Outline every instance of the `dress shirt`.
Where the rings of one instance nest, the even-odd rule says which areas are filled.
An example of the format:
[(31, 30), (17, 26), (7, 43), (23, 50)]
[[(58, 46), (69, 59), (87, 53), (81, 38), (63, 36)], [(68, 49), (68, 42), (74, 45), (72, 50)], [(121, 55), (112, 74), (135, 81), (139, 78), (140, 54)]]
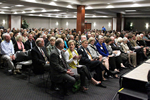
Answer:
[(92, 59), (90, 55), (87, 53), (87, 49), (84, 48), (84, 49), (87, 54), (89, 59), (91, 60)]
[(14, 54), (14, 48), (13, 44), (11, 40), (8, 42), (4, 40), (5, 41), (1, 42), (1, 54), (5, 55), (9, 55), (9, 56)]
[[(69, 55), (70, 56), (68, 51), (66, 51), (65, 54), (65, 58), (68, 64), (69, 64), (74, 61), (74, 62), (77, 66), (78, 62), (77, 59), (72, 59), (74, 58), (69, 59)], [(72, 50), (72, 55), (75, 56), (77, 54), (73, 51)]]
[(30, 46), (32, 50), (32, 40), (28, 42), (30, 42)]

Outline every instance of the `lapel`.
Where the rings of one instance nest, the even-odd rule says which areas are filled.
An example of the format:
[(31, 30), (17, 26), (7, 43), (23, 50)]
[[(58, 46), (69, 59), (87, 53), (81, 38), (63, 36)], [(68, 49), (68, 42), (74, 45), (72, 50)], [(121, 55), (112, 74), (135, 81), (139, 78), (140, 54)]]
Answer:
[[(37, 52), (44, 60), (43, 54), (42, 56), (41, 50), (40, 52), (37, 46), (36, 47)], [(43, 50), (43, 49), (42, 48), (42, 50)]]
[[(98, 42), (98, 45), (101, 50), (104, 51), (105, 48), (105, 46), (103, 45), (103, 42), (102, 45), (103, 45), (103, 47), (99, 44), (99, 42)], [(103, 49), (104, 48), (104, 49)]]
[(88, 56), (84, 48), (81, 46), (81, 50), (83, 51), (83, 57), (85, 55), (87, 58)]

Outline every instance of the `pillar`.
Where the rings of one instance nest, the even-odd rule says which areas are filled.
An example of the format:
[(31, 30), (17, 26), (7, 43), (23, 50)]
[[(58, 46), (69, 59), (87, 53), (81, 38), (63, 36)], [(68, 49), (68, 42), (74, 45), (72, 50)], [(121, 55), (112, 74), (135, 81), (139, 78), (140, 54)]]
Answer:
[(121, 25), (122, 27), (122, 14), (121, 13), (117, 13), (117, 26), (116, 30), (121, 32), (121, 27), (122, 29)]
[(85, 19), (85, 6), (82, 5), (78, 5), (77, 8), (77, 30), (76, 30), (78, 34), (78, 31), (81, 31), (81, 33), (84, 33), (84, 27), (85, 23), (84, 25)]

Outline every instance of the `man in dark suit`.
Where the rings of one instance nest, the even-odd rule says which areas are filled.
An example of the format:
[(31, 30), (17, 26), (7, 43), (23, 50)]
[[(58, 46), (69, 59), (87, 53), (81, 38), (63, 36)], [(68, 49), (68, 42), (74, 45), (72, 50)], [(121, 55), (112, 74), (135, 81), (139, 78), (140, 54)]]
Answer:
[(35, 40), (34, 42), (32, 34), (29, 34), (28, 39), (25, 43), (25, 49), (28, 50), (33, 48), (34, 46), (35, 48)]
[(143, 61), (144, 57), (143, 49), (141, 48), (134, 48), (131, 43), (132, 37), (130, 34), (128, 37), (129, 42), (128, 40), (127, 44), (130, 50), (135, 51), (137, 54), (137, 63), (138, 65), (142, 62), (140, 61)]
[(36, 41), (36, 45), (31, 51), (32, 58), (33, 64), (33, 72), (36, 74), (43, 74), (45, 70), (48, 71), (49, 71), (50, 66), (49, 63), (49, 58), (48, 60), (49, 56), (48, 58), (46, 51), (44, 47), (44, 42), (43, 38), (38, 38)]
[[(87, 47), (88, 45), (88, 41), (87, 40), (83, 40), (81, 44), (81, 46), (78, 50), (79, 55), (83, 55), (82, 56), (79, 62), (82, 66), (83, 65), (88, 66), (86, 67), (90, 70), (95, 70), (96, 74), (96, 77), (95, 77), (97, 81), (102, 81), (102, 71), (106, 69), (105, 68), (99, 60), (93, 59), (92, 58), (92, 57)], [(106, 86), (101, 85), (103, 84), (98, 84), (98, 86), (106, 88)]]
[(65, 60), (64, 53), (62, 50), (64, 47), (64, 43), (62, 39), (60, 38), (58, 38), (55, 43), (55, 48), (51, 51), (50, 58), (50, 66), (51, 80), (56, 83), (60, 83), (61, 96), (62, 95), (66, 95), (68, 89), (70, 89), (74, 84), (76, 80), (75, 79), (73, 76), (73, 72), (71, 72), (71, 69), (70, 71), (69, 66)]

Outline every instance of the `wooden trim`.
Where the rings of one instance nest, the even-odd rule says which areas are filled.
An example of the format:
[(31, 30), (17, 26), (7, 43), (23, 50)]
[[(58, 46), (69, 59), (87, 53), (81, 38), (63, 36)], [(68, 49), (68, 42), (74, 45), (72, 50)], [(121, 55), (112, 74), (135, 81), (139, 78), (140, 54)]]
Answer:
[(8, 15), (9, 24), (8, 26), (11, 30), (11, 15)]

